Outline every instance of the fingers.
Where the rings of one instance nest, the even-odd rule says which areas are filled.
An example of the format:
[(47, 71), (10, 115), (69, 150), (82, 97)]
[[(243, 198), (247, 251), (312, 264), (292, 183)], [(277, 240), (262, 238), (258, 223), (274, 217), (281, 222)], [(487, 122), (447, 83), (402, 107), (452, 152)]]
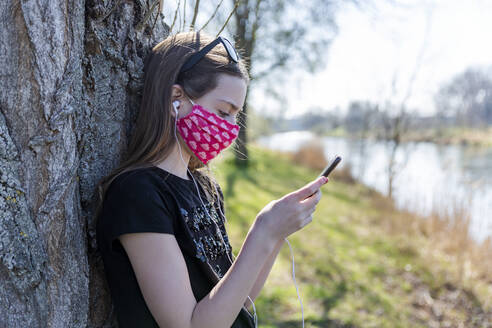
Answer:
[(320, 189), (318, 189), (313, 195), (309, 197), (298, 203), (298, 206), (300, 206), (300, 210), (307, 215), (312, 215), (316, 209), (316, 206), (319, 202), (321, 198), (322, 193)]
[(302, 228), (306, 226), (308, 224), (312, 222), (313, 218), (312, 214), (308, 216), (301, 222), (300, 228)]
[(292, 193), (292, 196), (296, 199), (300, 201), (305, 199), (317, 192), (321, 186), (327, 182), (328, 182), (328, 178), (327, 178), (323, 176), (320, 177), (303, 187)]
[(321, 193), (321, 189), (317, 189), (312, 195), (310, 195), (306, 198), (299, 202), (302, 204), (318, 203), (321, 197), (322, 191)]

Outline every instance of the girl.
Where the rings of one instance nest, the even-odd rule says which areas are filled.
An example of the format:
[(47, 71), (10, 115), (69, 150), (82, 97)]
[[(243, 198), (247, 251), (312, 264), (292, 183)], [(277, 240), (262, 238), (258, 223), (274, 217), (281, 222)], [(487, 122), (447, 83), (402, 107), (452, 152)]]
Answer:
[(258, 213), (236, 258), (234, 259), (225, 227), (224, 202), (221, 189), (209, 171), (208, 162), (215, 157), (237, 137), (240, 128), (236, 123), (236, 117), (244, 104), (249, 78), (243, 62), (232, 45), (223, 37), (213, 40), (202, 32), (187, 32), (168, 37), (154, 47), (146, 62), (143, 96), (134, 134), (122, 164), (100, 182), (96, 232), (98, 248), (101, 254), (107, 279), (120, 327), (171, 327), (188, 328), (255, 327), (256, 321), (248, 309), (261, 290), (286, 237), (299, 230), (312, 221), (312, 214), (321, 196), (320, 186), (329, 180), (321, 177), (302, 188), (271, 202)]

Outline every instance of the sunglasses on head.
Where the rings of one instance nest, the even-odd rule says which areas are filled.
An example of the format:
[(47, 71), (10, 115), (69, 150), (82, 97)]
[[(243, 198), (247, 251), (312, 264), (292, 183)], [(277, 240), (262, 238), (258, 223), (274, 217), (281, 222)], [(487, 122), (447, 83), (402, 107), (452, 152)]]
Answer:
[(218, 44), (221, 43), (223, 44), (229, 57), (233, 62), (237, 63), (239, 60), (239, 56), (237, 52), (230, 42), (230, 41), (220, 35), (218, 38), (208, 44), (200, 50), (188, 58), (180, 69), (180, 73), (187, 71), (193, 67), (197, 63), (210, 51)]

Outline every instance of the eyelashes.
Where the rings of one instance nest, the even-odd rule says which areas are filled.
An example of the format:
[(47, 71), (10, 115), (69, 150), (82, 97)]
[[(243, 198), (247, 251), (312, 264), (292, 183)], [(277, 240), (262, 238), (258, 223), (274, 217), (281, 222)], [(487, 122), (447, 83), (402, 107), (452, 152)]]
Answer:
[(218, 115), (223, 118), (226, 119), (229, 117), (233, 117), (233, 121), (235, 125), (237, 121), (237, 114), (235, 115), (228, 113), (230, 112), (225, 112), (221, 110), (216, 110), (218, 111)]
[(219, 111), (219, 116), (226, 118), (225, 117), (229, 116), (229, 113), (225, 112), (219, 110), (218, 113)]

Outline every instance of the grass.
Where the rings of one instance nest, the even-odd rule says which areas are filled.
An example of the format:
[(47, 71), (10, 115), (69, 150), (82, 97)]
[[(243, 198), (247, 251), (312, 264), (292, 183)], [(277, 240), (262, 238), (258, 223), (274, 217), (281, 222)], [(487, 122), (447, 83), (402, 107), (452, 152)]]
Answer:
[[(312, 223), (288, 238), (294, 250), (296, 275), (303, 303), (306, 327), (492, 327), (492, 304), (486, 301), (492, 299), (492, 282), (483, 276), (475, 286), (473, 281), (465, 282), (456, 278), (457, 266), (450, 256), (436, 255), (433, 251), (436, 241), (420, 231), (426, 231), (419, 220), (406, 213), (396, 211), (388, 200), (367, 187), (335, 175), (322, 187), (323, 197), (317, 207)], [(252, 144), (249, 148), (249, 168), (239, 170), (233, 164), (232, 150), (228, 150), (218, 159), (213, 170), (223, 189), (226, 202), (227, 230), (236, 256), (251, 225), (257, 214), (267, 203), (303, 186), (317, 177), (319, 171), (295, 164), (292, 160), (292, 155), (266, 150)], [(259, 327), (302, 327), (300, 306), (292, 279), (292, 266), (289, 248), (286, 244), (281, 252), (263, 289), (255, 302), (259, 320)], [(405, 225), (414, 228), (404, 230)], [(482, 292), (475, 291), (477, 285)]]

